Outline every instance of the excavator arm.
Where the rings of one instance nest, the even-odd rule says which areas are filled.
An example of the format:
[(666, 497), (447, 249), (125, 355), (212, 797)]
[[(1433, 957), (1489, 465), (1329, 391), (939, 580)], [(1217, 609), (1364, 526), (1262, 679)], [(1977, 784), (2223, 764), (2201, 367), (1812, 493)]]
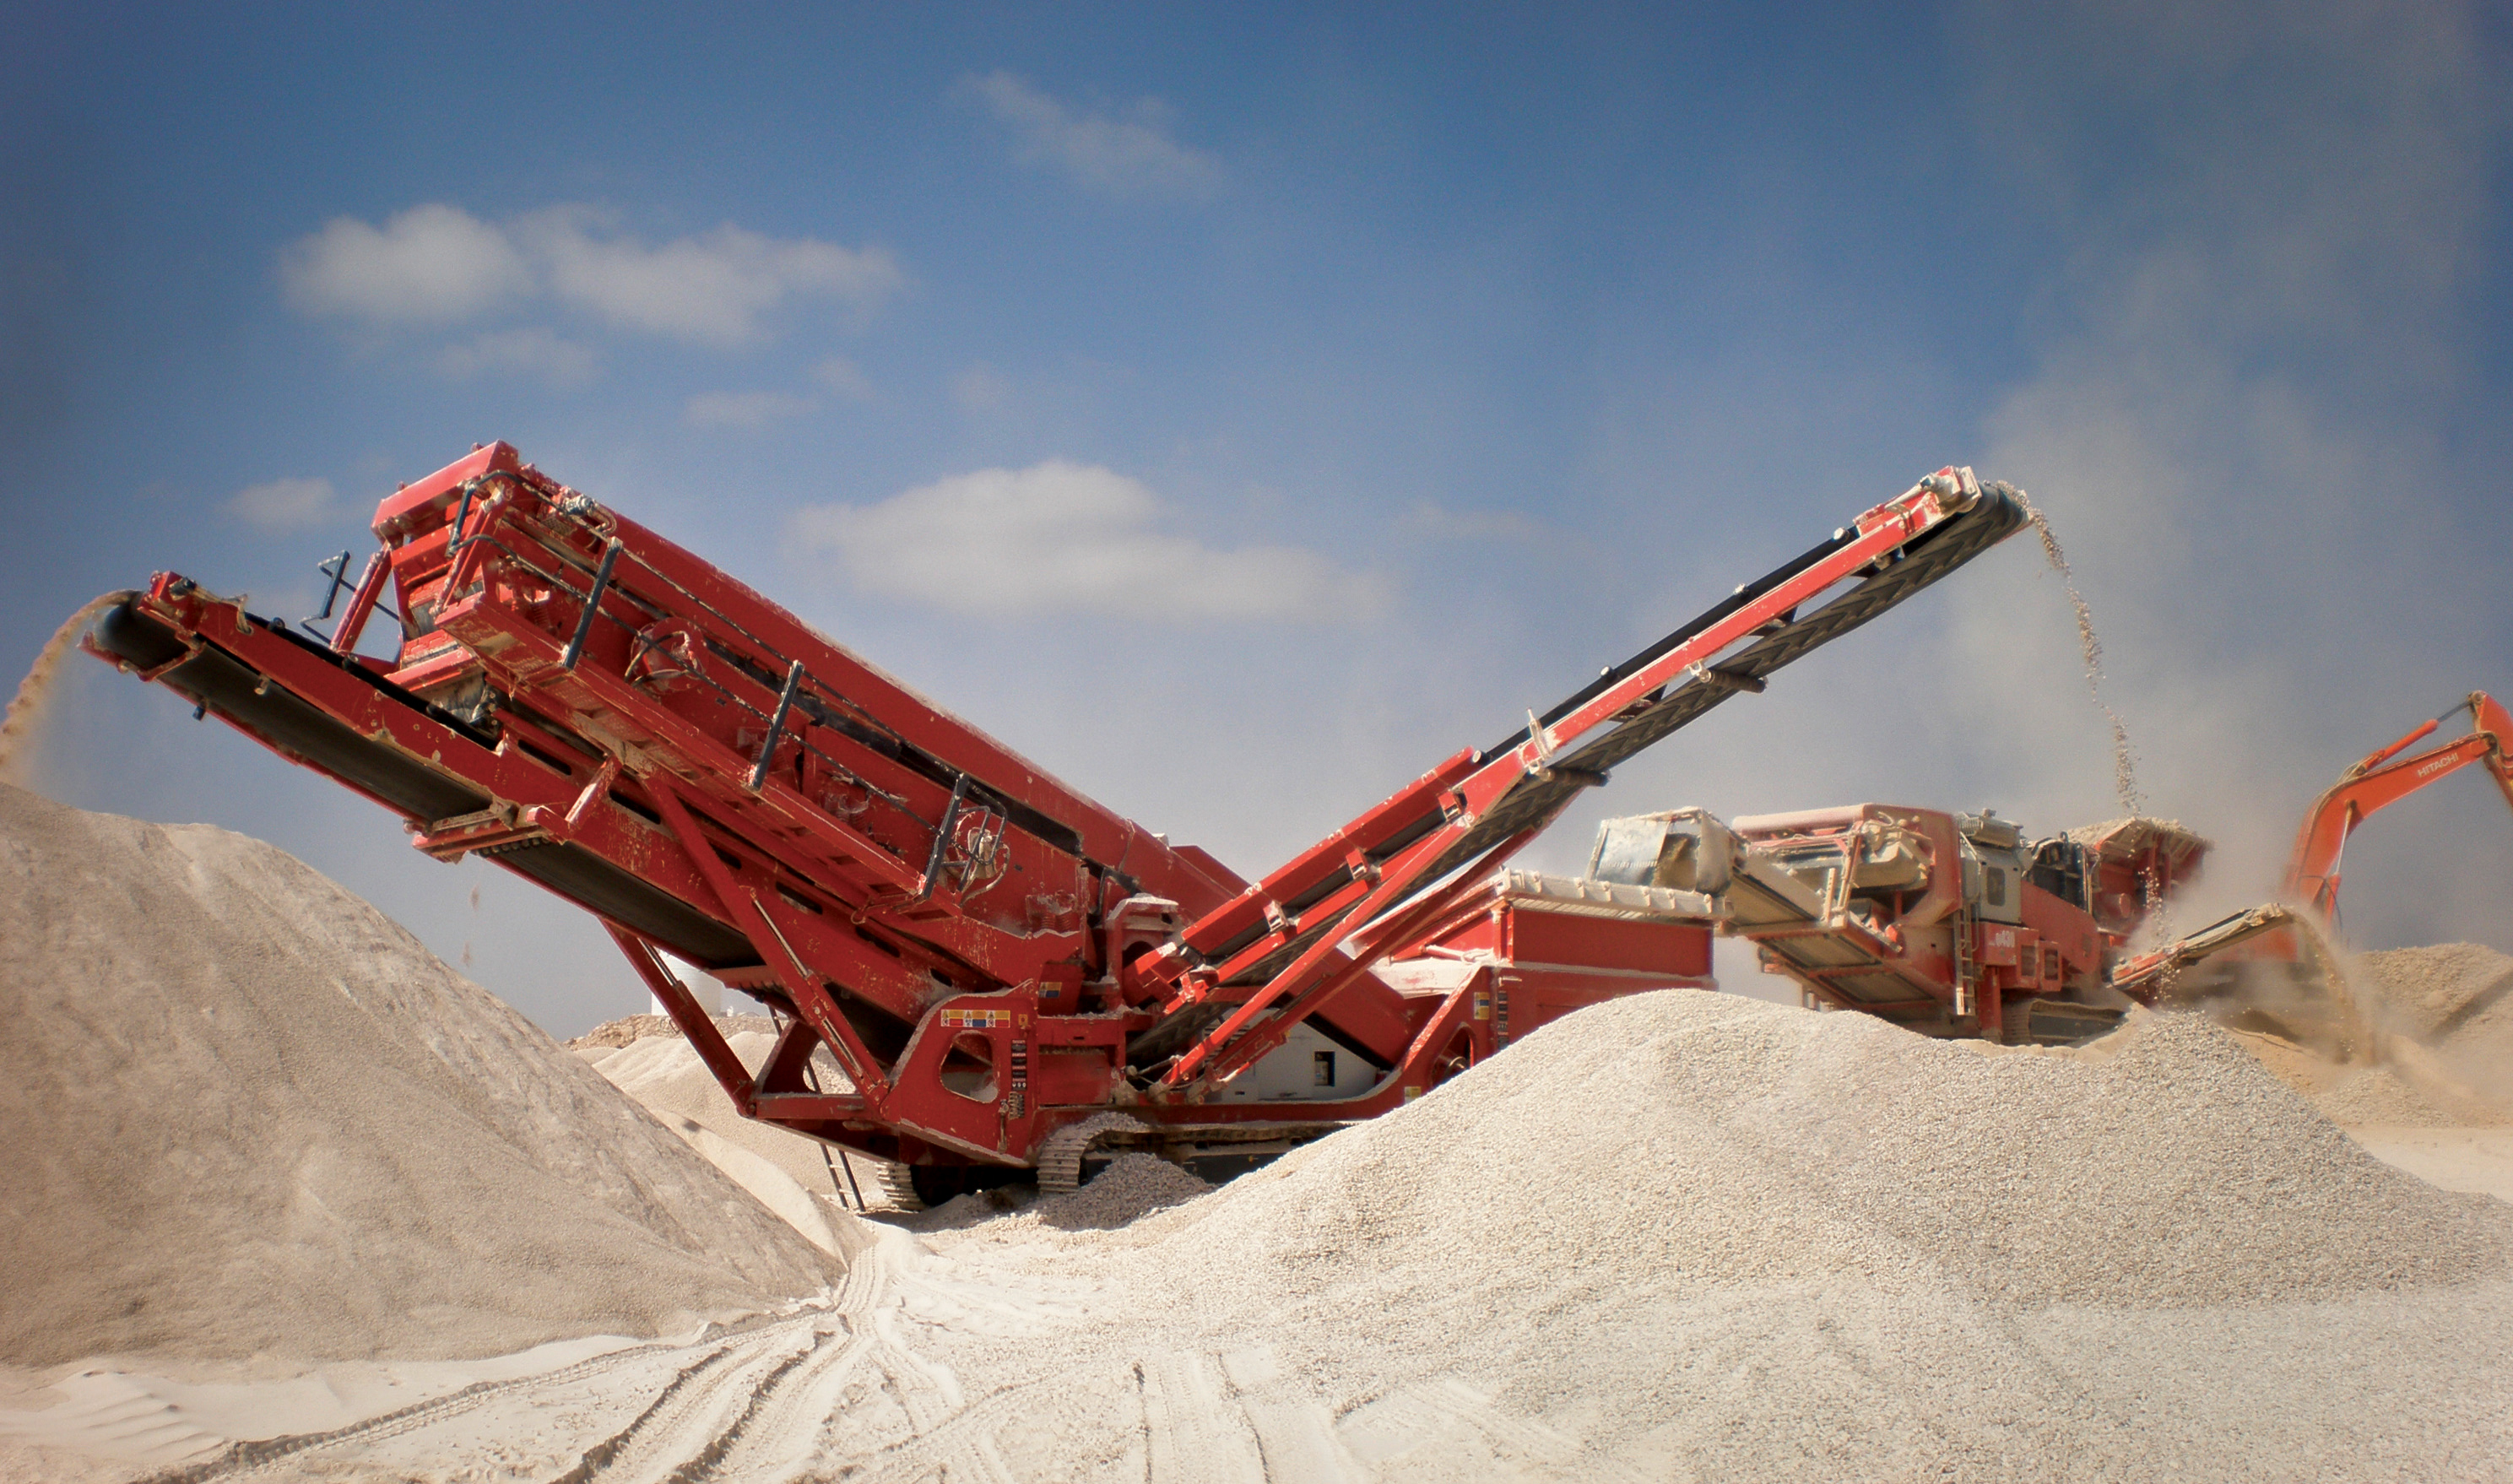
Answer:
[[(2513, 714), (2485, 692), (2472, 692), (2463, 702), (2354, 764), (2307, 812), (2296, 836), (2283, 887), (2285, 899), (2310, 905), (2324, 920), (2335, 920), (2343, 850), (2350, 833), (2372, 814), (2472, 764), (2482, 764), (2513, 806)], [(2413, 754), (2407, 750), (2435, 733), (2444, 721), (2463, 711), (2471, 715), (2471, 729), (2449, 742)]]
[[(2336, 922), (2341, 857), (2348, 837), (2370, 815), (2465, 767), (2481, 763), (2513, 805), (2513, 715), (2486, 693), (2472, 692), (2462, 703), (2358, 761), (2317, 798), (2300, 822), (2278, 902), (2258, 904), (2115, 967), (2109, 987), (2146, 1004), (2167, 999), (2203, 1008), (2236, 1024), (2266, 1030), (2343, 1062), (2377, 1053), (2382, 1038), (2336, 965), (2338, 953), (2329, 934)], [(2471, 728), (2447, 742), (2412, 752), (2462, 710), (2470, 713)]]

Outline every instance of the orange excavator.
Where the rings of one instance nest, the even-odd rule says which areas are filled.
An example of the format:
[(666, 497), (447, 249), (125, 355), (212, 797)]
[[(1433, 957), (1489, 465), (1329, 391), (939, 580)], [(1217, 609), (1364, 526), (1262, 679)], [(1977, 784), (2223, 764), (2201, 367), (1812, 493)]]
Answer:
[[(2305, 811), (2277, 901), (2249, 908), (2121, 965), (2112, 978), (2114, 987), (2142, 1000), (2167, 999), (2197, 1006), (2237, 1026), (2274, 1033), (2342, 1062), (2383, 1057), (2374, 1018), (2357, 1003), (2333, 942), (2337, 935), (2340, 864), (2348, 836), (2372, 814), (2463, 768), (2481, 763), (2513, 805), (2513, 714), (2485, 692), (2472, 692), (2464, 702), (2352, 765)], [(2471, 717), (2470, 730), (2441, 744), (2410, 752), (2463, 710)]]
[[(2348, 836), (2372, 814), (2467, 766), (2481, 763), (2513, 806), (2513, 715), (2485, 692), (2471, 692), (2462, 702), (2356, 763), (2318, 798), (2301, 822), (2281, 892), (2286, 900), (2309, 906), (2326, 924), (2337, 925), (2341, 861)], [(2471, 716), (2470, 730), (2447, 742), (2408, 756), (2408, 749), (2434, 734), (2445, 721), (2465, 711)]]

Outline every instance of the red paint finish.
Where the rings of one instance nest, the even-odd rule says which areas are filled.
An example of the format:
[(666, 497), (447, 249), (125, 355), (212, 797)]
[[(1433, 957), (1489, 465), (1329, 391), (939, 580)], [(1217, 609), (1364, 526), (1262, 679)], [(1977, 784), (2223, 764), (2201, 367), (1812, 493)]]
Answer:
[[(310, 643), (173, 574), (162, 574), (89, 648), (401, 815), (417, 848), (444, 860), (478, 854), (593, 910), (740, 1107), (751, 1115), (890, 1159), (1028, 1164), (1056, 1129), (1114, 1105), (1169, 1126), (1350, 1122), (1398, 1105), (1493, 1051), (1526, 1027), (1633, 988), (1707, 982), (1708, 932), (1698, 925), (1592, 920), (1477, 901), (1481, 881), (1559, 814), (1559, 802), (1481, 836), (1475, 830), (1526, 782), (1551, 780), (1560, 755), (1709, 675), (1720, 655), (1842, 584), (1884, 573), (1908, 544), (1969, 508), (1974, 487), (1950, 469), (1863, 515), (1816, 551), (1492, 754), (1463, 749), (1252, 886), (1194, 846), (1175, 846), (1093, 801), (672, 541), (542, 474), (502, 442), (483, 447), (381, 502), (373, 525), (379, 543), (334, 636)], [(1208, 1100), (1306, 1021), (1384, 1067), (1368, 1095), (1328, 1103)], [(776, 1053), (752, 1078), (658, 953), (684, 957), (763, 999), (786, 1023)], [(1494, 964), (1436, 993), (1400, 991), (1372, 965), (1481, 911), (1493, 924)], [(375, 662), (350, 654), (377, 619), (400, 627), (396, 658)], [(820, 1087), (812, 1057), (832, 1054), (851, 1085)]]
[(1706, 924), (1678, 924), (1583, 916), (1510, 903), (1503, 907), (1500, 918), (1506, 930), (1505, 956), (1524, 966), (1575, 966), (1622, 971), (1675, 980), (1707, 978), (1711, 970), (1711, 932)]

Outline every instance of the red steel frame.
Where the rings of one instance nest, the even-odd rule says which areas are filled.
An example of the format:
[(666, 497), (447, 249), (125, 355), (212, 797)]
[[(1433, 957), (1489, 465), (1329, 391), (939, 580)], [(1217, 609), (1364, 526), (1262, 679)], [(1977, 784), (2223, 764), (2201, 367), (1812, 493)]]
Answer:
[[(2030, 1014), (2022, 1002), (2106, 983), (2148, 912), (2196, 875), (2209, 847), (2196, 837), (2129, 820), (2104, 835), (2084, 841), (2088, 905), (2065, 900), (2028, 877), (2014, 881), (2020, 922), (1979, 919), (1965, 902), (1958, 822), (1948, 812), (1898, 805), (1864, 804), (1735, 820), (1735, 834), (1756, 846), (1828, 844), (1842, 853), (1842, 904), (1848, 902), (1850, 865), (1869, 830), (1881, 824), (1905, 828), (1921, 840), (1930, 865), (1926, 889), (1906, 902), (1899, 893), (1872, 902), (1874, 932), (1857, 917), (1837, 909), (1827, 920), (1775, 929), (1730, 929), (1759, 945), (1793, 937), (1821, 937), (1852, 944), (1868, 958), (1839, 967), (1811, 969), (1766, 950), (1762, 962), (1827, 1007), (1858, 1011), (1905, 1024), (1935, 1024), (1996, 1041), (2008, 1039), (2011, 1016)], [(1859, 999), (1832, 981), (1889, 978), (1910, 987), (1907, 999)]]
[[(1582, 764), (1628, 725), (1632, 751), (1733, 690), (1760, 690), (1760, 675), (1712, 665), (1758, 641), (1768, 669), (1899, 598), (1900, 587), (1794, 649), (1777, 642), (1819, 598), (1889, 575), (1925, 536), (1984, 502), (1968, 470), (1943, 469), (1543, 717), (1497, 749), (1461, 751), (1256, 884), (1112, 814), (674, 543), (548, 478), (496, 443), (393, 495), (377, 511), (378, 551), (332, 636), (308, 638), (167, 572), (99, 626), (87, 647), (405, 816), (417, 847), (443, 860), (477, 852), (591, 908), (744, 1113), (901, 1163), (1029, 1163), (1054, 1131), (1114, 1105), (1168, 1126), (1341, 1122), (1376, 1115), (1496, 1045), (1468, 988), (1407, 994), (1370, 973), (1370, 963), (1417, 951), (1599, 772)], [(1292, 1104), (1208, 1101), (1305, 1021), (1387, 1069), (1367, 1097)], [(667, 949), (768, 1002), (785, 1021), (776, 1051), (754, 1077), (659, 956)], [(389, 661), (356, 653), (373, 618), (399, 616), (404, 640)], [(852, 1085), (817, 1088), (810, 1061), (827, 1047)], [(1692, 709), (1644, 733), (1646, 718), (1679, 699)]]
[(1707, 915), (1690, 922), (1592, 914), (1517, 894), (1502, 877), (1481, 882), (1448, 919), (1430, 932), (1405, 969), (1470, 973), (1475, 1022), (1490, 1022), (1490, 1049), (1496, 1050), (1576, 1010), (1645, 988), (1716, 988), (1710, 953), (1715, 921)]

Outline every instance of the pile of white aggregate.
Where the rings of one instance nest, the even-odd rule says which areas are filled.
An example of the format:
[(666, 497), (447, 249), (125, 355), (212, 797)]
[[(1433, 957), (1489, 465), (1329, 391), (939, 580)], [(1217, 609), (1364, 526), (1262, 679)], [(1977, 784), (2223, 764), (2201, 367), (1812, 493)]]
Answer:
[(2346, 990), (2365, 1014), (2371, 1034), (2360, 1054), (2339, 1062), (2262, 1030), (2237, 1030), (2236, 1038), (2334, 1123), (2350, 1128), (2490, 1130), (2513, 1127), (2513, 958), (2481, 944), (2446, 943), (2359, 954), (2345, 964)]
[(2423, 1039), (2485, 1045), (2495, 1051), (2513, 1051), (2513, 957), (2483, 944), (2454, 943), (2368, 952), (2357, 956), (2356, 967), (2368, 972), (2379, 988), (2385, 1006), (2404, 1022), (2406, 1029)]
[(107, 1354), (196, 1360), (487, 1356), (587, 1334), (647, 1336), (820, 1292), (844, 1270), (538, 1028), (454, 972), (374, 908), (273, 847), (205, 825), (169, 827), (76, 811), (0, 784), (0, 1363), (38, 1367)]
[[(1900, 1282), (1922, 1273), (1974, 1293), (2017, 1301), (2201, 1304), (2460, 1280), (2502, 1268), (2513, 1229), (2488, 1208), (2427, 1190), (2369, 1157), (2202, 1019), (2147, 1016), (2093, 1052), (2006, 1051), (1918, 1037), (1867, 1017), (1806, 1015), (1695, 993), (1643, 996), (1598, 1008), (1572, 1036), (1533, 1038), (1468, 1087), (1230, 1185), (1196, 1229), (1195, 1260), (1207, 1272), (1271, 1276), (1296, 1288), (1332, 1285), (1369, 1254), (1397, 1251), (1426, 1266), (1469, 1271), (1483, 1253), (1509, 1252), (1512, 1285), (1521, 1266), (1700, 1285), (1853, 1275)], [(1298, 1197), (1268, 1190), (1297, 1175)]]
[[(778, 1126), (743, 1117), (694, 1047), (676, 1031), (638, 1036), (618, 1047), (603, 1046), (598, 1038), (605, 1027), (572, 1045), (578, 1056), (815, 1244), (843, 1257), (858, 1248), (863, 1237), (847, 1212), (858, 1195), (878, 1196), (871, 1159), (827, 1150), (817, 1141)], [(719, 1023), (736, 1057), (755, 1075), (774, 1051), (778, 1036), (770, 1029), (738, 1027), (772, 1023), (764, 1017), (728, 1018)], [(823, 1047), (813, 1057), (822, 1090), (852, 1087)], [(849, 1182), (841, 1157), (858, 1166)]]
[(2434, 1072), (2455, 1084), (2461, 1098), (2445, 1100), (2464, 1104), (2473, 1101), (2498, 1110), (2497, 1122), (2513, 1122), (2513, 957), (2482, 944), (2459, 943), (2369, 952), (2358, 957), (2355, 967), (2377, 985), (2382, 1014), (2392, 1029), (2413, 1040), (2431, 1059)]
[(1045, 1223), (1068, 1229), (1101, 1229), (1126, 1225), (1149, 1214), (1202, 1196), (1212, 1188), (1206, 1182), (1184, 1169), (1149, 1154), (1130, 1153), (1121, 1155), (1077, 1191), (1041, 1200), (1031, 1210)]
[[(589, 1476), (789, 1479), (1708, 1480), (1713, 1479), (2513, 1479), (2513, 1204), (2439, 1188), (2372, 1158), (2232, 1037), (2197, 1018), (2142, 1015), (2095, 1046), (2061, 1052), (1926, 1040), (1872, 1019), (1686, 990), (1634, 996), (1566, 1017), (1418, 1101), (1211, 1191), (1175, 1165), (1128, 1154), (1076, 1193), (1023, 1202), (1002, 1191), (860, 1224), (813, 1190), (840, 1261), (763, 1208), (697, 1150), (777, 1191), (806, 1189), (814, 1145), (738, 1121), (684, 1042), (631, 1027), (565, 1052), (367, 907), (274, 849), (220, 832), (87, 816), (0, 788), (0, 1111), (12, 1131), (0, 1159), (0, 1362), (38, 1368), (67, 1357), (485, 1357), (568, 1335), (690, 1333), (513, 1379), (516, 1356), (393, 1384), (438, 1398), (406, 1418), (367, 1383), (352, 1426), (297, 1394), (345, 1373), (256, 1383), (250, 1409), (148, 1376), (55, 1368), (0, 1386), (0, 1423), (113, 1481), (181, 1460), (203, 1479), (254, 1475), (252, 1439), (311, 1436), (275, 1476), (512, 1480)], [(2421, 1052), (2482, 1062), (2509, 1002), (2490, 958), (2438, 950), (2397, 962)], [(818, 1295), (786, 1313), (700, 1333), (692, 1321)], [(768, 1031), (731, 1030), (744, 1060), (766, 1053)]]
[[(928, 1235), (941, 1259), (1015, 1286), (1093, 1275), (1089, 1322), (1037, 1347), (936, 1332), (971, 1390), (1133, 1355), (1219, 1356), (1201, 1387), (1256, 1422), (1302, 1405), (1322, 1409), (1351, 1477), (1772, 1477), (1805, 1468), (1841, 1477), (2513, 1477), (2513, 1207), (2438, 1189), (2373, 1160), (2210, 1023), (2145, 1014), (2096, 1047), (2063, 1053), (1929, 1041), (1871, 1019), (1677, 990), (1617, 1001), (1566, 1018), (1418, 1102), (1116, 1232), (1057, 1234), (1023, 1216)], [(1077, 1421), (1062, 1445), (1075, 1457), (1121, 1456)]]
[(990, 1219), (997, 1223), (988, 1235), (999, 1242), (1034, 1225), (1057, 1231), (1097, 1232), (1126, 1226), (1151, 1214), (1201, 1197), (1215, 1188), (1198, 1176), (1166, 1160), (1147, 1153), (1122, 1153), (1076, 1190), (1020, 1201), (1016, 1215), (1005, 1219), (997, 1192), (957, 1197), (922, 1217), (909, 1219), (905, 1224), (922, 1233), (941, 1232)]

